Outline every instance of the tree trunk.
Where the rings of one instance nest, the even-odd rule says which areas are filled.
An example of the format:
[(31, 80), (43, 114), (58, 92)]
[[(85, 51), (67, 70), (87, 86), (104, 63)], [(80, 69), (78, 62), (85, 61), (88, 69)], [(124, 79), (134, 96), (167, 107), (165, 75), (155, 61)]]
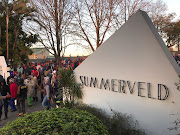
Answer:
[(1, 24), (0, 26), (0, 48), (1, 46)]
[(18, 30), (15, 30), (15, 39), (13, 45), (13, 50), (15, 48), (17, 40), (18, 34)]
[(6, 17), (6, 41), (7, 51), (7, 55), (6, 59), (8, 62), (9, 58), (9, 54), (8, 56), (9, 49), (8, 40), (8, 23), (9, 19), (8, 12), (8, 7), (6, 7), (7, 16)]
[(60, 49), (61, 44), (60, 41), (61, 34), (60, 36), (61, 32), (59, 30), (59, 26), (60, 28), (59, 24), (58, 13), (58, 9), (57, 5), (58, 1), (56, 0), (54, 1), (55, 3), (54, 2), (55, 6), (54, 4), (55, 10), (55, 25), (56, 35), (57, 49), (57, 58), (56, 62), (59, 63), (60, 59), (61, 47)]
[(56, 61), (57, 65), (61, 65), (60, 64), (61, 59), (60, 61), (61, 58), (58, 56), (57, 55)]

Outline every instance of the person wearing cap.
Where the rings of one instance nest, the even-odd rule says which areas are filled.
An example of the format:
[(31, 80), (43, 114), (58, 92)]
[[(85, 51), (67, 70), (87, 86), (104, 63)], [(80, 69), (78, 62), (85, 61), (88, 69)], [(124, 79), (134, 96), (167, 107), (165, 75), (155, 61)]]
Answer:
[(42, 104), (43, 108), (48, 110), (50, 107), (50, 101), (52, 93), (52, 86), (51, 86), (49, 77), (45, 77), (44, 80), (44, 85), (45, 83), (44, 90), (44, 98)]
[(39, 72), (37, 70), (35, 66), (34, 66), (32, 71), (31, 72), (31, 76), (33, 72), (34, 74), (37, 78), (39, 76)]
[(17, 69), (18, 68), (14, 68), (13, 75), (14, 76), (16, 76), (18, 74)]
[(9, 103), (9, 104), (11, 108), (11, 111), (15, 111), (18, 109), (16, 109), (14, 101), (17, 95), (17, 91), (18, 87), (16, 83), (15, 82), (14, 78), (12, 78), (9, 80), (10, 86), (11, 99)]

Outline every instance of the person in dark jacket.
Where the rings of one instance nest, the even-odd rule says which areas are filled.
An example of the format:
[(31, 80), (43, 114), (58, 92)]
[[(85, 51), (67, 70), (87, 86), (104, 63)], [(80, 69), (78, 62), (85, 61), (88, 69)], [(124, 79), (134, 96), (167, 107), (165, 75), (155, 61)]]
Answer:
[(74, 70), (79, 64), (80, 63), (76, 60), (75, 59), (74, 66)]
[[(7, 96), (5, 95), (10, 94), (10, 89), (8, 85), (7, 86), (4, 78), (3, 81), (1, 83), (1, 92), (2, 96)], [(11, 98), (6, 98), (8, 99), (3, 99), (4, 111), (5, 116), (4, 120), (8, 118), (8, 106), (10, 99)]]
[(27, 96), (27, 87), (24, 83), (24, 80), (22, 79), (20, 79), (20, 84), (18, 88), (17, 95), (17, 104), (18, 116), (19, 116), (26, 113), (25, 110), (25, 100)]
[(0, 76), (0, 82), (4, 81), (3, 80), (3, 76), (1, 74)]

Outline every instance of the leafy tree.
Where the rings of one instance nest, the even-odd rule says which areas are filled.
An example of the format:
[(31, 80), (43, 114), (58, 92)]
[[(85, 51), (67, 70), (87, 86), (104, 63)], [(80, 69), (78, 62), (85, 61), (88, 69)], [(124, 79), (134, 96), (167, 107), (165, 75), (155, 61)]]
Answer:
[[(72, 106), (76, 103), (74, 102), (78, 102), (78, 99), (82, 99), (83, 97), (83, 93), (81, 84), (76, 82), (75, 77), (74, 73), (73, 75), (73, 70), (69, 69), (61, 69), (59, 72), (59, 73), (61, 77), (59, 79), (59, 84), (62, 85), (63, 89), (63, 93), (64, 101), (66, 106)], [(62, 87), (59, 87), (59, 91), (61, 88)], [(62, 97), (62, 92), (61, 95)]]
[(121, 27), (130, 17), (140, 9), (145, 11), (148, 13), (154, 24), (159, 31), (162, 36), (163, 36), (164, 32), (163, 30), (164, 26), (169, 22), (173, 20), (174, 14), (168, 14), (166, 13), (167, 9), (167, 7), (166, 3), (161, 0), (110, 0), (112, 1), (106, 0), (77, 0), (76, 7), (76, 11), (77, 13), (75, 17), (76, 18), (73, 23), (74, 26), (72, 30), (72, 34), (73, 34), (77, 37), (76, 41), (82, 42), (81, 40), (85, 41), (93, 52), (104, 42), (107, 37), (111, 35), (114, 31)]
[(148, 10), (150, 6), (154, 5), (153, 2), (153, 0), (122, 0), (122, 2), (120, 4), (119, 9), (119, 13), (121, 14), (120, 18), (118, 18), (121, 23), (119, 26), (123, 25), (121, 24), (124, 23), (135, 13), (136, 13), (136, 11), (140, 9), (143, 10), (147, 11), (147, 8)]
[(162, 38), (166, 39), (167, 37), (166, 30), (165, 32), (165, 27), (171, 23), (175, 17), (177, 15), (174, 13), (167, 13), (168, 9), (167, 4), (162, 0), (157, 0), (154, 2), (152, 2), (150, 6), (145, 9), (145, 11), (147, 11), (149, 15), (152, 20), (153, 23), (157, 29)]
[(75, 11), (74, 13), (73, 2), (74, 4), (73, 0), (32, 0), (32, 3), (35, 8), (37, 12), (30, 18), (28, 19), (36, 22), (35, 25), (37, 27), (29, 27), (30, 29), (36, 33), (39, 33), (39, 43), (45, 47), (49, 52), (50, 53), (55, 56), (56, 61), (59, 62), (61, 57), (64, 50), (63, 49), (66, 44), (67, 37), (69, 33), (68, 32), (69, 27), (73, 17), (74, 17)]
[[(32, 53), (31, 49), (30, 51), (30, 46), (37, 41), (37, 37), (38, 37), (36, 34), (28, 33), (23, 29), (23, 22), (25, 21), (26, 17), (30, 15), (31, 11), (32, 12), (34, 11), (27, 7), (23, 6), (23, 4), (27, 5), (26, 1), (13, 1), (15, 2), (8, 3), (8, 14), (11, 15), (8, 19), (8, 31), (7, 28), (7, 22), (5, 21), (7, 16), (6, 10), (6, 5), (2, 2), (0, 2), (1, 12), (0, 10), (1, 14), (0, 33), (1, 55), (3, 55), (7, 58), (7, 48), (9, 51), (9, 57), (8, 59), (10, 59), (12, 64), (17, 64), (21, 62), (26, 62), (28, 59), (28, 55)], [(6, 43), (8, 40), (8, 48)], [(7, 30), (8, 32), (8, 39), (7, 36)]]
[(179, 46), (180, 44), (180, 20), (177, 21), (173, 22), (172, 22), (168, 24), (165, 28), (165, 30), (164, 30), (167, 35), (167, 41), (166, 41), (168, 46), (170, 47), (176, 45), (177, 45), (178, 49), (178, 53), (180, 50)]
[(105, 38), (116, 19), (119, 14), (117, 11), (118, 6), (121, 1), (117, 0), (110, 0), (112, 1), (106, 0), (80, 0), (76, 2), (76, 9), (77, 15), (75, 16), (75, 20), (73, 24), (74, 26), (72, 32), (74, 35), (82, 39), (87, 42), (89, 46), (93, 52), (104, 42)]

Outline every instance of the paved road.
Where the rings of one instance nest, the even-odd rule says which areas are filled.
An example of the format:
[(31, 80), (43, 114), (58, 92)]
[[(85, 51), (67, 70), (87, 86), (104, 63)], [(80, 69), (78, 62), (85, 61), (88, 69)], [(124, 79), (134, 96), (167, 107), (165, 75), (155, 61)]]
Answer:
[[(27, 99), (26, 102), (26, 113), (29, 113), (37, 111), (42, 111), (43, 109), (42, 105), (40, 101), (40, 94), (38, 94), (39, 100), (38, 102), (32, 102), (32, 106), (30, 107), (27, 106)], [(1, 128), (6, 125), (7, 122), (10, 122), (18, 118), (17, 114), (19, 113), (17, 111), (13, 112), (9, 111), (8, 114), (8, 119), (4, 120), (1, 120), (0, 123), (0, 128)], [(4, 117), (4, 110), (2, 110), (2, 114), (3, 112), (1, 119), (5, 118)], [(10, 109), (10, 107), (7, 108)]]

